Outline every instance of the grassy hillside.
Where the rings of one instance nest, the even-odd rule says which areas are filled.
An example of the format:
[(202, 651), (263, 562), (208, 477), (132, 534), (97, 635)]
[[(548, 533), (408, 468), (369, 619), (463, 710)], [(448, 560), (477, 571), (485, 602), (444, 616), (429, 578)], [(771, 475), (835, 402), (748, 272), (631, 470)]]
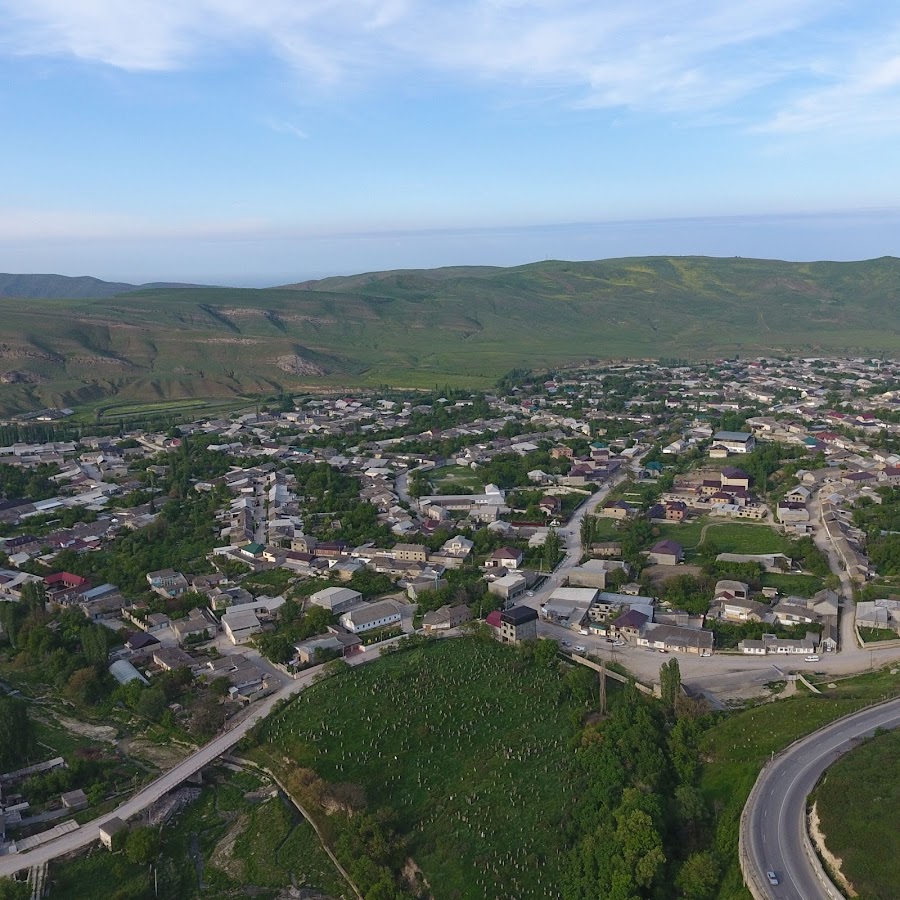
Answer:
[[(491, 641), (445, 640), (353, 669), (304, 692), (294, 703), (265, 721), (261, 733), (263, 743), (255, 752), (260, 762), (279, 771), (286, 783), (296, 788), (312, 769), (328, 783), (362, 787), (368, 812), (391, 808), (400, 832), (409, 839), (408, 853), (426, 876), (435, 898), (470, 898), (495, 897), (544, 898), (557, 895), (566, 846), (562, 823), (571, 802), (571, 746), (579, 717), (578, 707), (560, 698), (561, 678), (554, 672), (525, 667), (513, 651)], [(320, 825), (329, 831), (339, 826), (326, 815)]]
[(856, 263), (797, 263), (741, 259), (685, 258), (638, 258), (579, 263), (553, 261), (506, 269), (472, 267), (374, 273), (264, 290), (205, 288), (141, 290), (101, 299), (1, 300), (0, 410), (83, 402), (114, 394), (137, 401), (224, 397), (314, 386), (429, 386), (446, 383), (486, 386), (512, 367), (542, 368), (589, 359), (676, 356), (700, 359), (735, 353), (897, 353), (900, 349), (900, 260), (889, 258)]
[(169, 283), (153, 283), (139, 286), (127, 283), (109, 282), (88, 276), (73, 277), (50, 274), (18, 274), (0, 273), (0, 297), (10, 297), (24, 299), (88, 299), (115, 296), (127, 292), (144, 289), (180, 287), (202, 287), (197, 285)]
[(897, 767), (900, 762), (900, 732), (891, 732), (875, 737), (838, 761), (827, 773), (816, 794), (819, 817), (827, 848), (842, 862), (841, 871), (860, 895), (868, 900), (888, 900), (897, 896), (900, 879), (900, 817), (900, 783), (897, 778)]

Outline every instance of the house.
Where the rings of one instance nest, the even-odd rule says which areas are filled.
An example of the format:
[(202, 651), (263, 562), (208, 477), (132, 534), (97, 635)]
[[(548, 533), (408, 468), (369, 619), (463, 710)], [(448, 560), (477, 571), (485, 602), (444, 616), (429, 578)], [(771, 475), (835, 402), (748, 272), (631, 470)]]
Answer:
[(747, 639), (739, 642), (738, 647), (742, 653), (754, 655), (762, 655), (770, 653), (781, 655), (809, 655), (815, 653), (818, 645), (818, 636), (813, 633), (807, 633), (804, 639), (786, 639), (778, 638), (772, 634), (763, 635), (762, 640), (751, 640)]
[(207, 640), (216, 634), (216, 626), (205, 613), (197, 608), (193, 608), (185, 618), (173, 620), (172, 627), (179, 645)]
[(647, 554), (648, 562), (654, 565), (664, 565), (673, 566), (683, 561), (684, 553), (682, 546), (678, 543), (669, 539), (665, 539), (655, 544)]
[(796, 504), (805, 504), (809, 499), (812, 493), (809, 488), (803, 485), (798, 485), (790, 490), (784, 495), (784, 499), (787, 503)]
[(306, 666), (323, 660), (323, 657), (328, 658), (346, 657), (351, 655), (359, 649), (361, 642), (359, 638), (352, 634), (330, 633), (308, 639), (294, 644), (295, 655), (294, 664), (298, 666)]
[(630, 609), (611, 622), (611, 630), (615, 633), (628, 640), (636, 641), (640, 635), (643, 628), (651, 619), (646, 614), (634, 609)]
[(389, 600), (384, 600), (378, 602), (359, 605), (340, 616), (340, 623), (349, 633), (358, 634), (374, 629), (400, 625), (402, 604)]
[(575, 629), (580, 629), (587, 616), (598, 595), (598, 590), (594, 588), (584, 588), (566, 587), (556, 589), (542, 606), (540, 611), (543, 618), (560, 626)]
[(745, 490), (749, 490), (751, 480), (749, 475), (737, 468), (733, 467), (725, 467), (721, 470), (720, 477), (720, 484), (722, 488), (735, 488)]
[(221, 623), (224, 631), (229, 640), (235, 645), (244, 643), (261, 630), (261, 623), (255, 612), (251, 611), (228, 613), (222, 616)]
[(174, 598), (186, 592), (190, 588), (187, 579), (180, 573), (172, 569), (165, 569), (146, 574), (146, 578), (152, 590), (166, 598)]
[(536, 639), (538, 614), (533, 609), (523, 606), (515, 606), (501, 612), (496, 610), (488, 616), (487, 623), (494, 628), (496, 638), (502, 643), (508, 643), (517, 644), (523, 641)]
[(131, 652), (132, 656), (151, 651), (154, 647), (159, 646), (159, 641), (156, 637), (149, 633), (139, 631), (130, 635), (125, 644), (126, 648)]
[(86, 578), (67, 572), (59, 572), (45, 577), (44, 582), (48, 602), (61, 605), (67, 605), (79, 601), (84, 594), (91, 589), (91, 582)]
[(518, 549), (510, 547), (504, 547), (496, 550), (489, 556), (485, 563), (486, 567), (495, 568), (517, 569), (521, 566), (524, 558), (522, 551)]
[(635, 640), (636, 645), (669, 652), (679, 652), (705, 656), (711, 655), (713, 651), (714, 635), (712, 631), (666, 624), (647, 624)]
[(187, 668), (192, 669), (195, 663), (194, 659), (182, 649), (175, 647), (165, 647), (161, 646), (153, 651), (152, 657), (153, 663), (165, 671), (172, 671), (181, 668)]
[(755, 439), (751, 433), (727, 431), (719, 431), (714, 434), (712, 440), (714, 446), (719, 446), (723, 447), (730, 453), (750, 453), (755, 447)]
[(561, 511), (562, 505), (561, 499), (557, 496), (551, 495), (545, 495), (538, 503), (538, 507), (549, 517), (555, 516)]
[(341, 615), (362, 602), (362, 593), (348, 588), (330, 587), (319, 591), (310, 596), (309, 602), (327, 609), (334, 615)]
[(428, 562), (428, 550), (424, 545), (399, 543), (394, 546), (392, 552), (393, 558), (400, 561), (419, 562)]
[(627, 563), (619, 560), (605, 560), (591, 559), (580, 565), (570, 570), (568, 576), (568, 585), (575, 587), (590, 587), (602, 590), (606, 588), (607, 578), (612, 571), (620, 571), (628, 573), (629, 567)]
[(509, 573), (488, 583), (488, 592), (503, 600), (504, 604), (512, 602), (526, 590), (527, 582), (525, 576), (515, 573)]
[(464, 604), (457, 605), (445, 605), (437, 610), (426, 613), (423, 619), (423, 627), (426, 632), (449, 630), (455, 628), (472, 619), (472, 610)]
[(801, 601), (797, 603), (790, 601), (800, 598), (788, 598), (773, 607), (772, 612), (777, 622), (784, 625), (810, 624), (821, 622), (821, 617), (816, 612), (809, 608)]
[(600, 515), (607, 518), (612, 518), (619, 521), (625, 520), (636, 513), (636, 508), (632, 506), (623, 500), (618, 500), (614, 501), (609, 501), (603, 505)]
[(682, 501), (671, 501), (665, 504), (665, 519), (668, 521), (680, 522), (684, 520), (687, 514), (687, 505)]
[(739, 599), (749, 599), (749, 585), (745, 583), (733, 580), (726, 579), (722, 579), (716, 582), (714, 590), (714, 598), (718, 598), (724, 595), (728, 595), (732, 598)]
[(771, 610), (767, 605), (747, 598), (732, 597), (728, 592), (718, 595), (709, 613), (724, 621), (739, 622), (763, 622), (768, 616)]

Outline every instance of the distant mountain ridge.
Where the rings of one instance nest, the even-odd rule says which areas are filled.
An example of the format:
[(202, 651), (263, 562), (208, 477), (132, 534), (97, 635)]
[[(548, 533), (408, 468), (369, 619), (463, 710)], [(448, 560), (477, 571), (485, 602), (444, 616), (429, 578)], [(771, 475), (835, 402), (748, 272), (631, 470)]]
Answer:
[(157, 282), (140, 285), (117, 282), (109, 282), (89, 276), (72, 277), (53, 274), (20, 274), (0, 273), (0, 297), (28, 299), (101, 299), (141, 290), (172, 288), (201, 288), (205, 285)]
[[(261, 289), (134, 285), (46, 276), (0, 276), (0, 412), (77, 404), (118, 396), (122, 402), (163, 404), (189, 399), (222, 399), (290, 391), (392, 386), (411, 388), (450, 385), (488, 388), (513, 367), (536, 370), (609, 359), (659, 358), (710, 359), (738, 355), (853, 356), (900, 355), (900, 260), (888, 257), (866, 261), (801, 263), (743, 258), (640, 257), (579, 262), (547, 261), (509, 268), (469, 267), (373, 272)], [(23, 292), (48, 301), (22, 302)]]

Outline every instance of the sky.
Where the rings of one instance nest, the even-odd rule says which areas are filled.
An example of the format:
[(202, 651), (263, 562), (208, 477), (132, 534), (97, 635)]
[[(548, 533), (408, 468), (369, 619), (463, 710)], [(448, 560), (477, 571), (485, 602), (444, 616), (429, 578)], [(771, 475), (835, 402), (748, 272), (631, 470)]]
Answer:
[(126, 281), (175, 280), (259, 286), (374, 269), (464, 264), (514, 265), (545, 258), (585, 259), (652, 254), (706, 254), (808, 259), (860, 259), (900, 253), (900, 6), (863, 0), (178, 0), (0, 0), (0, 271), (81, 274)]

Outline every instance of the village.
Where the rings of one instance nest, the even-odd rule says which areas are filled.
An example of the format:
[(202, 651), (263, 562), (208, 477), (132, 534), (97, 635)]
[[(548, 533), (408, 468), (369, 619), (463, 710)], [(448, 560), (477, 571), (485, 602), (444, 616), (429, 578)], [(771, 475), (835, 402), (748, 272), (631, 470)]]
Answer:
[[(35, 416), (5, 422), (4, 433), (24, 437), (0, 448), (0, 610), (4, 643), (0, 687), (13, 696), (41, 696), (38, 713), (112, 727), (133, 739), (146, 732), (202, 743), (323, 665), (344, 665), (410, 635), (446, 637), (484, 628), (503, 644), (553, 638), (563, 657), (633, 677), (650, 692), (659, 690), (660, 653), (679, 657), (687, 689), (717, 706), (763, 690), (773, 666), (850, 671), (868, 666), (871, 654), (900, 655), (900, 384), (897, 365), (877, 359), (838, 359), (736, 360), (699, 365), (632, 362), (504, 380), (495, 393), (275, 398), (250, 412), (103, 435), (65, 425), (69, 411), (46, 411), (43, 420), (63, 429), (58, 440), (26, 440)], [(0, 774), (0, 854), (15, 854), (54, 839), (86, 808), (100, 807), (122, 788), (48, 746), (46, 762)], [(61, 770), (60, 791), (37, 790), (35, 777)], [(117, 748), (122, 777), (144, 778)]]

